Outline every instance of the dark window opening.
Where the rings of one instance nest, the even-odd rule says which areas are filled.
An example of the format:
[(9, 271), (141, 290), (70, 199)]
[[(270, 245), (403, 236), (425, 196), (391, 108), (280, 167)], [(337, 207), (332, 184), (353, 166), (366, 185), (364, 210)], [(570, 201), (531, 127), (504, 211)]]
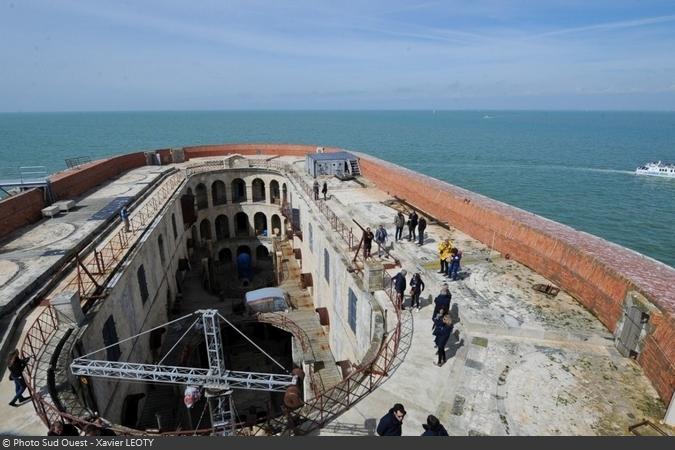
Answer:
[(106, 347), (106, 359), (109, 361), (118, 361), (121, 354), (120, 346), (116, 343), (119, 341), (113, 316), (111, 315), (106, 321), (103, 326), (102, 335), (104, 343), (104, 347)]
[(142, 264), (137, 271), (137, 276), (141, 297), (142, 302), (144, 305), (149, 296), (145, 271)]

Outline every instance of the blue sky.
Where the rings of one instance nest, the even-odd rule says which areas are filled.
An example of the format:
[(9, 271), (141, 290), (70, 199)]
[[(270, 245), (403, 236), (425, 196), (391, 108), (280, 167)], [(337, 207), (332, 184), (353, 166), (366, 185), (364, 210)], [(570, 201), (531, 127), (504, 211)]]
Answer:
[(0, 0), (0, 111), (179, 110), (261, 109), (568, 109), (675, 110), (675, 1), (538, 0), (412, 1), (393, 0), (343, 1), (173, 0)]

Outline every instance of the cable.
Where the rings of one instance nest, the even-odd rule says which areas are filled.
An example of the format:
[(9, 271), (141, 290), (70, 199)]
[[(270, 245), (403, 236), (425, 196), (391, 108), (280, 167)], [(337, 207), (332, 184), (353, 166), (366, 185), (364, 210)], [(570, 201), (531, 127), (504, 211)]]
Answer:
[(162, 325), (153, 328), (117, 342), (102, 348), (81, 356), (76, 359), (85, 358), (86, 357), (107, 349), (113, 347), (122, 343), (136, 338), (140, 336), (151, 332), (157, 329), (167, 326), (184, 319), (191, 316), (195, 314), (194, 312), (174, 320)]
[(219, 313), (218, 314), (219, 317), (228, 324), (247, 340), (273, 362), (283, 370), (287, 373), (290, 373), (285, 367), (278, 362), (260, 347), (235, 326)]
[(176, 347), (200, 319), (200, 317), (198, 317), (186, 330), (183, 334), (176, 342), (166, 353), (162, 359), (156, 364), (157, 366), (161, 365), (168, 356)]

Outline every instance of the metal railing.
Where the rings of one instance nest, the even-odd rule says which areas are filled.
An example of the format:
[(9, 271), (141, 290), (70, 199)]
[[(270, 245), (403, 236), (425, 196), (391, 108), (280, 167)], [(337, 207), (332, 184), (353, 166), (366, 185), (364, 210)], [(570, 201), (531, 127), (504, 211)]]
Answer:
[(77, 156), (79, 157), (67, 158), (65, 160), (66, 165), (68, 169), (76, 168), (92, 161), (90, 156)]

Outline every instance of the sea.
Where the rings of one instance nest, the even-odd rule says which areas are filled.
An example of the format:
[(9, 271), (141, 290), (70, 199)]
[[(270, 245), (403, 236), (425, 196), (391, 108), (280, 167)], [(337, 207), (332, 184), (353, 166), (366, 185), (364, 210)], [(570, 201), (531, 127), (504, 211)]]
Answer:
[(161, 148), (223, 143), (290, 143), (340, 147), (367, 153), (598, 236), (675, 267), (675, 180), (634, 175), (635, 167), (656, 160), (675, 162), (675, 112), (489, 111), (226, 111), (198, 112), (0, 113), (0, 179), (17, 174), (19, 166), (43, 166), (48, 173), (65, 169), (65, 159), (82, 156), (94, 159), (126, 152)]

